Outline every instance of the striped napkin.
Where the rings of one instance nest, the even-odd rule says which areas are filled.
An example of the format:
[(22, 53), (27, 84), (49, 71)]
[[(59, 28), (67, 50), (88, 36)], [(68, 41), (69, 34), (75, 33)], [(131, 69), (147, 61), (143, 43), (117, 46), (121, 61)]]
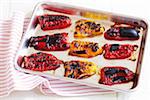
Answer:
[(24, 14), (20, 12), (16, 12), (18, 13), (14, 13), (12, 19), (10, 20), (0, 20), (0, 96), (6, 96), (13, 91), (18, 90), (23, 91), (27, 90), (31, 90), (35, 88), (36, 87), (38, 87), (41, 92), (47, 95), (54, 94), (60, 95), (63, 96), (78, 96), (85, 95), (98, 94), (111, 93), (114, 91), (106, 90), (102, 89), (88, 86), (75, 83), (71, 82), (65, 82), (67, 81), (51, 78), (47, 78), (36, 75), (27, 74), (19, 71), (15, 69), (14, 64), (14, 59), (17, 51), (23, 34), (26, 31), (30, 18), (24, 18)]

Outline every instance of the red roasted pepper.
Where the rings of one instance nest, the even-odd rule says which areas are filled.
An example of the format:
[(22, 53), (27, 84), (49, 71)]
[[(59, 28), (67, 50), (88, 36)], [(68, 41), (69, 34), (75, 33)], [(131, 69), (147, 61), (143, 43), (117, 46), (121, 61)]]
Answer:
[(133, 72), (126, 68), (119, 66), (114, 66), (112, 67), (105, 67), (100, 70), (100, 78), (99, 83), (101, 84), (108, 85), (112, 86), (110, 85), (125, 83), (132, 81), (134, 81), (134, 78), (135, 74)]
[(50, 51), (61, 51), (69, 49), (70, 45), (69, 47), (68, 38), (68, 33), (59, 33), (52, 35), (48, 35), (42, 36), (32, 37), (29, 39), (27, 44), (31, 47), (32, 47), (37, 50)]
[(125, 40), (138, 40), (140, 36), (139, 35), (140, 30), (138, 28), (131, 26), (127, 25), (129, 26), (115, 25), (117, 24), (114, 25), (104, 33), (104, 37), (109, 40), (116, 40), (120, 41)]
[(43, 16), (38, 16), (38, 21), (41, 27), (41, 29), (45, 31), (48, 30), (61, 29), (69, 27), (71, 24), (71, 20), (68, 16), (60, 15), (41, 15)]
[(20, 57), (19, 56), (18, 62), (19, 66), (23, 68), (35, 71), (38, 71), (43, 72), (41, 71), (55, 70), (61, 66), (62, 63), (63, 65), (63, 61), (62, 61), (58, 59), (54, 56), (51, 54), (44, 53), (40, 52), (36, 53), (35, 53), (28, 56)]
[(123, 59), (131, 57), (133, 52), (137, 50), (138, 46), (137, 45), (123, 44), (124, 45), (118, 44), (106, 44), (103, 46), (104, 52), (105, 50), (104, 57), (106, 59)]

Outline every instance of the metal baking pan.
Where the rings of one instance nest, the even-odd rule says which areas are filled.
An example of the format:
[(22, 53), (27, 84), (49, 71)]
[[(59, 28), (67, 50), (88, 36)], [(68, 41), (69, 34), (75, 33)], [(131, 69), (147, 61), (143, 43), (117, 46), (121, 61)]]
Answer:
[(75, 7), (67, 5), (55, 3), (47, 2), (43, 2), (38, 4), (35, 8), (29, 25), (27, 30), (22, 39), (20, 47), (16, 56), (15, 61), (16, 69), (22, 71), (26, 73), (37, 74), (43, 76), (49, 77), (53, 77), (64, 80), (101, 88), (112, 90), (119, 92), (125, 92), (133, 90), (137, 85), (138, 83), (145, 44), (146, 37), (148, 28), (147, 24), (144, 20), (137, 18), (122, 16), (115, 14), (78, 7)]

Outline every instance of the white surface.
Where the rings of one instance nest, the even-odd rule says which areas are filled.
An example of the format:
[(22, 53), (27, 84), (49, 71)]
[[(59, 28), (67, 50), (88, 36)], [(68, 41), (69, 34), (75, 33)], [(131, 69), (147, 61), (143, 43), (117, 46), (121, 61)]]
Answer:
[(113, 94), (105, 95), (100, 95), (102, 96), (96, 95), (87, 96), (71, 97), (66, 97), (60, 96), (53, 94), (49, 96), (44, 95), (39, 92), (38, 89), (34, 89), (33, 91), (24, 92), (20, 91), (14, 92), (10, 94), (10, 96), (2, 98), (0, 99), (3, 100), (92, 100), (90, 99), (97, 100), (111, 100), (109, 99), (113, 100), (117, 100)]
[[(102, 10), (112, 12), (128, 15), (140, 17), (144, 18), (144, 19), (150, 20), (150, 15), (149, 8), (150, 10), (149, 4), (150, 4), (149, 0), (106, 0), (81, 0), (54, 0), (57, 1), (64, 3), (63, 2), (68, 4), (77, 5), (90, 8)], [(125, 100), (148, 100), (150, 92), (150, 77), (149, 79), (150, 73), (150, 61), (149, 63), (150, 55), (150, 36), (148, 35), (144, 58), (143, 60), (142, 73), (141, 73), (139, 85), (136, 91), (131, 93), (127, 95), (121, 94), (117, 95), (122, 99), (119, 100), (124, 100), (124, 98), (126, 98)], [(57, 100), (61, 99), (61, 100), (65, 99), (72, 100), (80, 99), (78, 100), (92, 100), (90, 99), (97, 100), (115, 100), (113, 95), (95, 95), (91, 96), (75, 97), (70, 97), (50, 96), (45, 96), (34, 90), (35, 91), (23, 92), (16, 92), (12, 93), (9, 97), (1, 99), (4, 100), (9, 100), (13, 99), (18, 100), (35, 100), (40, 99), (38, 100), (44, 99), (44, 100), (48, 99)], [(42, 1), (40, 0), (16, 0), (8, 1), (11, 3), (11, 7), (10, 5), (6, 3), (6, 0), (0, 0), (0, 7), (4, 7), (2, 8), (0, 8), (0, 13), (1, 17), (5, 17), (9, 15), (9, 11), (17, 10), (21, 10), (26, 13), (27, 13), (34, 8), (33, 7), (38, 1)]]

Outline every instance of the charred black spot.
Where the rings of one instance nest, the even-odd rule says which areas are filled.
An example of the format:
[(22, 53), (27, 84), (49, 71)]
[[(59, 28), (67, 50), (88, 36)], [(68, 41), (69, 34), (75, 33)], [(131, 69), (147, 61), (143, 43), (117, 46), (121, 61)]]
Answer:
[(77, 32), (74, 32), (74, 34), (77, 34)]
[(67, 76), (70, 78), (75, 78), (74, 73), (71, 74)]
[(123, 81), (121, 82), (126, 81), (126, 78), (123, 76), (117, 76), (113, 78), (112, 81), (114, 82), (118, 81), (116, 82), (121, 81)]
[(80, 28), (79, 24), (78, 26), (77, 24), (76, 28)]
[(31, 37), (29, 40), (28, 38), (25, 42), (25, 45), (24, 45), (27, 49), (29, 47), (31, 42), (30, 43)]
[(96, 44), (92, 47), (92, 51), (95, 52), (96, 52), (99, 48), (98, 44)]
[(74, 62), (70, 64), (70, 68), (72, 69), (76, 69), (76, 68), (80, 67), (79, 64), (80, 63)]
[(110, 68), (105, 71), (106, 77), (108, 75), (112, 75), (117, 73), (118, 71), (118, 70), (114, 68)]
[(40, 19), (43, 20), (44, 18), (44, 16), (40, 16)]
[(62, 47), (65, 47), (63, 48), (67, 47), (67, 44), (63, 44)]
[(87, 54), (86, 51), (87, 50), (82, 50), (80, 51), (74, 51), (75, 53), (80, 54)]
[(92, 23), (90, 22), (86, 22), (84, 23), (90, 25)]
[(47, 38), (46, 42), (49, 46), (53, 45), (57, 45), (59, 43), (61, 43), (59, 42), (63, 39), (60, 37), (60, 33), (57, 33), (59, 34), (55, 34), (54, 36), (47, 36), (46, 40)]
[(74, 45), (77, 49), (79, 47), (79, 43), (77, 42), (75, 42)]
[(42, 29), (46, 27), (45, 23), (44, 25), (43, 23), (41, 27)]
[(118, 50), (120, 45), (118, 44), (112, 44), (110, 48), (111, 53), (113, 51), (114, 51)]
[(136, 29), (130, 28), (120, 28), (120, 37), (124, 37), (133, 38), (139, 38), (139, 31), (134, 30)]

